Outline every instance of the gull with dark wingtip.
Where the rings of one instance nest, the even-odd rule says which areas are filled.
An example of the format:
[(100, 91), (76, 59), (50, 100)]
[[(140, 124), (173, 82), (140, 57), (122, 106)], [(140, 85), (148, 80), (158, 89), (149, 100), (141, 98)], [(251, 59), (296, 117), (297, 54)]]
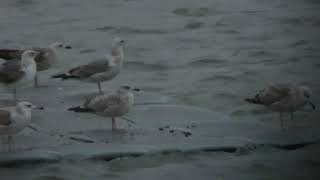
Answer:
[(116, 91), (110, 94), (96, 95), (92, 97), (87, 98), (83, 105), (81, 106), (72, 107), (68, 109), (70, 111), (86, 113), (94, 113), (101, 116), (106, 117), (110, 117), (112, 120), (112, 131), (116, 131), (118, 130), (116, 124), (116, 117), (120, 117), (128, 113), (130, 110), (134, 102), (134, 96), (132, 92), (133, 91), (140, 91), (140, 90), (136, 88), (132, 88), (129, 86), (122, 86)]
[(21, 61), (15, 61), (5, 62), (2, 64), (0, 64), (0, 83), (4, 84), (7, 86), (12, 87), (13, 85), (14, 93), (14, 99), (17, 100), (17, 87), (20, 86), (24, 86), (30, 84), (34, 79), (36, 75), (36, 72), (37, 66), (34, 59), (37, 55), (38, 53), (32, 50), (27, 50), (23, 52), (21, 57)]
[(64, 80), (72, 79), (84, 81), (93, 83), (97, 83), (99, 91), (100, 94), (104, 94), (103, 93), (101, 86), (101, 82), (108, 81), (112, 79), (118, 75), (119, 74), (123, 64), (124, 58), (124, 52), (123, 50), (124, 40), (121, 39), (117, 37), (113, 39), (113, 41), (111, 51), (108, 55), (103, 58), (84, 65), (81, 65), (77, 67), (70, 70), (66, 73), (58, 74), (51, 77), (54, 78), (60, 78)]
[[(49, 69), (52, 65), (57, 63), (58, 61), (58, 53), (64, 49), (71, 49), (71, 46), (67, 45), (63, 45), (65, 44), (59, 42), (55, 42), (55, 43), (50, 44), (48, 48), (42, 48), (34, 47), (29, 49), (31, 50), (36, 51), (38, 54), (36, 58), (35, 57), (35, 61), (37, 64), (37, 71), (43, 71)], [(5, 60), (7, 61), (11, 61), (20, 60), (23, 52), (28, 49), (0, 49), (0, 58)], [(40, 87), (38, 80), (38, 72), (34, 78), (34, 86), (36, 87)]]
[(259, 92), (252, 98), (247, 98), (246, 101), (250, 103), (263, 105), (269, 108), (274, 111), (279, 112), (279, 117), (281, 125), (282, 130), (285, 130), (284, 123), (282, 116), (284, 112), (291, 113), (291, 120), (293, 120), (294, 112), (302, 108), (306, 105), (310, 105), (314, 110), (316, 107), (310, 100), (311, 96), (311, 92), (309, 88), (305, 86), (297, 86), (287, 83), (276, 83), (267, 87)]

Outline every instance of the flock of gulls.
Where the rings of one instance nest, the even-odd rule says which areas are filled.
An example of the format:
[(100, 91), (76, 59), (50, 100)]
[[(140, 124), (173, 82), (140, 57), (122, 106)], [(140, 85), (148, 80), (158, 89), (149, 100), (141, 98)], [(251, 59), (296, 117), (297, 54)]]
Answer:
[[(14, 142), (12, 136), (27, 127), (31, 121), (31, 113), (32, 109), (43, 109), (45, 108), (36, 106), (29, 102), (19, 101), (17, 95), (19, 87), (33, 83), (36, 88), (40, 87), (38, 80), (39, 72), (49, 69), (53, 64), (57, 63), (58, 53), (61, 49), (71, 49), (71, 47), (60, 43), (53, 43), (47, 48), (11, 49), (0, 49), (0, 84), (4, 85), (13, 90), (14, 100), (17, 106), (0, 108), (0, 133), (2, 144), (7, 143), (9, 151), (14, 149)], [(78, 80), (97, 84), (99, 93), (93, 96), (87, 97), (82, 105), (69, 108), (69, 111), (89, 113), (94, 113), (104, 117), (108, 117), (112, 119), (112, 131), (118, 131), (115, 118), (122, 116), (129, 112), (134, 102), (134, 98), (133, 91), (139, 91), (139, 89), (128, 86), (122, 86), (115, 91), (110, 93), (104, 93), (101, 87), (101, 83), (112, 79), (120, 73), (124, 60), (124, 41), (116, 36), (113, 40), (110, 52), (102, 58), (80, 66), (71, 69), (64, 73), (53, 75), (52, 78), (59, 78), (63, 80)], [(298, 86), (287, 83), (274, 83), (259, 92), (253, 97), (245, 100), (250, 103), (263, 105), (280, 114), (281, 129), (285, 130), (284, 122), (282, 116), (283, 113), (290, 113), (293, 120), (293, 113), (308, 104), (315, 110), (315, 106), (310, 100), (311, 92), (309, 88), (304, 86)]]

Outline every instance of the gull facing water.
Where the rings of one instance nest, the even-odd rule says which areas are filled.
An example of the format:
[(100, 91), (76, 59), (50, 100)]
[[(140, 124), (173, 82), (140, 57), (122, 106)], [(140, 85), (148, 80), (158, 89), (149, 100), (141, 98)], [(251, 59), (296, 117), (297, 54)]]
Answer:
[(279, 117), (281, 125), (282, 130), (285, 130), (284, 123), (282, 118), (282, 114), (286, 112), (291, 114), (291, 121), (293, 118), (294, 112), (302, 108), (306, 105), (310, 105), (314, 109), (317, 107), (310, 101), (311, 93), (310, 88), (303, 86), (296, 86), (286, 83), (277, 83), (269, 86), (259, 92), (252, 98), (247, 98), (246, 101), (250, 103), (263, 105), (269, 108), (274, 111), (279, 112)]
[(74, 79), (93, 83), (97, 83), (100, 94), (104, 93), (103, 92), (101, 88), (101, 82), (108, 81), (112, 79), (118, 75), (119, 74), (123, 64), (124, 58), (124, 53), (123, 48), (124, 40), (121, 40), (121, 39), (117, 37), (113, 39), (113, 41), (111, 51), (108, 55), (102, 59), (83, 65), (81, 65), (68, 71), (67, 73), (59, 74), (52, 76), (52, 78), (60, 78), (64, 80), (70, 79)]
[(14, 92), (14, 98), (16, 101), (17, 97), (17, 87), (26, 85), (32, 82), (36, 76), (37, 66), (34, 59), (37, 55), (38, 53), (32, 50), (27, 50), (22, 53), (21, 57), (21, 61), (16, 61), (6, 62), (2, 64), (0, 64), (0, 83), (2, 83), (8, 86), (13, 86)]
[(139, 91), (139, 89), (132, 89), (131, 87), (127, 86), (122, 86), (116, 91), (110, 94), (96, 95), (97, 96), (87, 98), (83, 105), (84, 106), (78, 106), (69, 108), (68, 110), (70, 111), (86, 113), (94, 113), (101, 116), (106, 117), (110, 117), (112, 120), (112, 131), (116, 131), (117, 130), (116, 121), (115, 117), (120, 117), (128, 113), (130, 110), (134, 102), (134, 96), (132, 92), (133, 91)]
[[(63, 49), (71, 49), (71, 46), (68, 46), (58, 42), (57, 42), (50, 44), (48, 48), (39, 48), (35, 47), (28, 50), (31, 50), (36, 51), (38, 54), (36, 58), (35, 57), (35, 61), (37, 64), (37, 71), (43, 71), (49, 69), (52, 65), (57, 63), (58, 61), (58, 56), (59, 52)], [(9, 61), (20, 60), (22, 55), (24, 51), (28, 49), (0, 49), (0, 58)], [(39, 87), (38, 77), (38, 73), (34, 78), (34, 85), (35, 87)]]
[[(8, 139), (8, 148), (10, 152), (13, 149), (14, 143), (12, 136), (18, 133), (23, 130), (26, 126), (30, 124), (31, 120), (31, 110), (34, 109), (43, 109), (43, 107), (38, 107), (28, 102), (20, 102), (14, 107), (12, 107), (0, 108), (0, 136), (1, 136), (8, 136), (7, 141)], [(3, 137), (2, 138), (2, 144), (4, 144), (3, 138)]]

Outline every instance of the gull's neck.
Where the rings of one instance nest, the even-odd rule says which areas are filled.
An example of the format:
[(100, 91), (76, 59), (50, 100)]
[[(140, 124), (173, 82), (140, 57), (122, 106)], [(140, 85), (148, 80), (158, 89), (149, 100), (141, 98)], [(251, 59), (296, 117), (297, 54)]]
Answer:
[(21, 69), (25, 71), (36, 71), (36, 64), (33, 58), (29, 57), (23, 57), (21, 63)]
[(58, 50), (54, 43), (50, 45), (49, 46), (49, 50), (51, 50), (53, 58), (56, 58), (58, 53)]
[(114, 64), (115, 63), (119, 65), (122, 66), (124, 58), (124, 53), (123, 46), (121, 45), (113, 45), (111, 49), (111, 53), (110, 53), (114, 60)]
[(58, 51), (57, 50), (55, 46), (55, 43), (54, 43), (50, 45), (49, 44), (49, 49), (53, 51), (54, 52)]
[(127, 97), (128, 95), (128, 101), (130, 106), (132, 106), (134, 102), (134, 96), (132, 92), (130, 92), (132, 91), (128, 92)]

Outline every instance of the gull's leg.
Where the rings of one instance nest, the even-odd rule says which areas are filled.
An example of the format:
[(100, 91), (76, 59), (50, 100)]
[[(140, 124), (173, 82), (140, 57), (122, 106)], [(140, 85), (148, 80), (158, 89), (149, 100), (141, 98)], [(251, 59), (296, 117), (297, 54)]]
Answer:
[(4, 145), (4, 141), (3, 137), (5, 137), (1, 135), (1, 141), (0, 152), (2, 152), (4, 148), (3, 149)]
[(117, 129), (116, 122), (115, 118), (112, 118), (112, 131), (116, 131)]
[(280, 121), (281, 125), (280, 123), (282, 131), (285, 131), (284, 122), (282, 115), (282, 111), (281, 113), (280, 111), (279, 116)]
[(17, 104), (18, 99), (17, 98), (17, 88), (15, 84), (13, 92), (14, 98), (14, 100)]
[(116, 123), (116, 119), (114, 118), (112, 118), (112, 132), (117, 133), (123, 134), (128, 132), (127, 131), (123, 129), (118, 129)]
[(5, 135), (1, 135), (1, 145), (0, 152), (1, 152), (5, 149), (3, 148), (5, 145)]
[(10, 134), (8, 137), (8, 151), (10, 152), (14, 150), (14, 143), (13, 138)]
[(38, 72), (36, 72), (36, 74), (34, 78), (34, 87), (36, 88), (47, 87), (47, 85), (39, 85)]
[(39, 87), (38, 81), (38, 77), (37, 72), (34, 78), (34, 87), (37, 88)]
[(295, 125), (294, 116), (294, 112), (291, 111), (290, 113), (291, 121), (294, 129), (296, 126)]
[(103, 94), (103, 92), (101, 86), (101, 82), (98, 82), (97, 85), (98, 85), (99, 93), (102, 94)]

